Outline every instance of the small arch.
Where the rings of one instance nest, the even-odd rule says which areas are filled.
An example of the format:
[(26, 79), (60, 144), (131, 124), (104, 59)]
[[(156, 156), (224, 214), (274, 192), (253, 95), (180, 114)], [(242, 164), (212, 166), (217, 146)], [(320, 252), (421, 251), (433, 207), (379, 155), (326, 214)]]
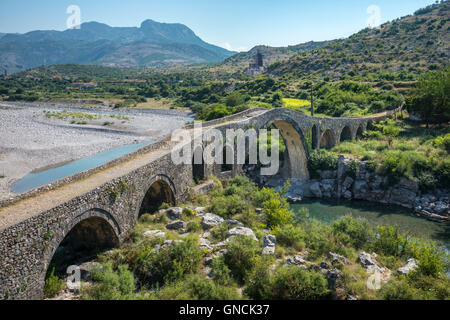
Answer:
[(57, 249), (51, 252), (47, 261), (49, 261), (46, 271), (45, 277), (54, 270), (58, 276), (64, 277), (68, 266), (73, 265), (78, 265), (92, 259), (99, 253), (119, 246), (120, 242), (119, 237), (120, 230), (114, 218), (106, 211), (99, 209), (92, 209), (73, 219), (70, 230), (59, 238), (55, 239), (57, 245)]
[(193, 159), (192, 158), (193, 178), (196, 183), (198, 183), (205, 179), (205, 167), (203, 153), (203, 148), (199, 147), (197, 147), (194, 152)]
[(352, 135), (351, 130), (348, 126), (345, 126), (341, 132), (340, 138), (340, 142), (349, 141), (353, 140), (352, 139)]
[(313, 150), (317, 149), (318, 145), (318, 128), (316, 124), (314, 124), (312, 128), (312, 129), (311, 135), (312, 143), (311, 145)]
[(359, 126), (357, 130), (356, 137), (357, 139), (361, 139), (363, 136), (364, 130), (362, 125), (360, 126)]
[(330, 149), (334, 146), (335, 142), (334, 136), (332, 130), (328, 129), (323, 134), (320, 141), (320, 148)]
[(152, 184), (151, 184), (142, 201), (139, 212), (139, 216), (145, 213), (152, 213), (158, 209), (164, 202), (170, 205), (175, 205), (175, 194), (169, 179), (160, 177), (157, 177)]

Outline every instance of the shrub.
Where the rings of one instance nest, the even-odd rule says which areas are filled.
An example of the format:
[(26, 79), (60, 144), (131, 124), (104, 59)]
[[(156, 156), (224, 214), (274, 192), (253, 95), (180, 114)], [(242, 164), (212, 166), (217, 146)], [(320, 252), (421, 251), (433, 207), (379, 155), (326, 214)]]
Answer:
[(188, 217), (195, 217), (197, 213), (196, 212), (195, 210), (188, 208), (184, 208), (182, 212), (183, 214), (184, 215)]
[(213, 277), (213, 278), (218, 284), (223, 285), (227, 285), (231, 284), (232, 280), (231, 276), (231, 272), (227, 265), (225, 263), (224, 257), (222, 256), (213, 259), (211, 266)]
[(227, 246), (228, 252), (224, 256), (225, 262), (228, 267), (231, 271), (234, 278), (241, 283), (243, 283), (247, 276), (251, 271), (254, 266), (255, 260), (257, 256), (261, 251), (259, 247), (257, 242), (252, 239), (248, 237), (241, 236), (237, 236), (228, 243)]
[(229, 218), (235, 215), (240, 214), (247, 210), (248, 206), (244, 199), (243, 199), (238, 195), (235, 194), (230, 196), (220, 196), (212, 200), (211, 211), (218, 215), (219, 215), (225, 218)]
[(420, 172), (417, 178), (419, 186), (422, 192), (427, 192), (435, 189), (438, 182), (437, 180), (432, 173), (428, 172)]
[(356, 219), (350, 216), (345, 216), (333, 223), (332, 228), (333, 235), (337, 237), (339, 241), (343, 242), (345, 244), (354, 246), (357, 248), (361, 248), (368, 242), (370, 235), (370, 226), (368, 222), (364, 220), (360, 219)]
[(147, 282), (163, 284), (168, 282), (172, 282), (177, 280), (188, 274), (196, 272), (200, 264), (203, 255), (201, 251), (197, 246), (197, 242), (192, 238), (186, 238), (183, 242), (174, 244), (173, 246), (163, 248), (156, 254), (152, 248), (141, 249), (137, 254), (138, 256), (136, 260), (136, 274), (143, 283)]
[(202, 227), (200, 223), (196, 221), (192, 221), (187, 224), (187, 230), (188, 232), (192, 232), (194, 233), (199, 231), (202, 230)]
[(108, 262), (101, 267), (94, 269), (92, 272), (93, 285), (89, 286), (83, 294), (83, 299), (96, 300), (122, 300), (133, 299), (133, 292), (135, 291), (134, 278), (132, 272), (128, 270), (128, 265), (119, 265), (116, 272), (113, 269), (112, 263)]
[(223, 241), (225, 240), (229, 230), (229, 228), (227, 224), (222, 224), (220, 225), (215, 227), (210, 230), (211, 235), (214, 240), (219, 241)]
[(373, 244), (375, 252), (376, 251), (384, 254), (398, 257), (403, 255), (408, 245), (408, 238), (406, 235), (402, 235), (396, 227), (390, 226), (377, 226), (377, 234)]
[(439, 147), (446, 151), (448, 153), (450, 153), (450, 133), (449, 133), (444, 136), (439, 137), (434, 140), (433, 139), (433, 144), (435, 147)]
[(244, 292), (248, 297), (254, 300), (262, 300), (266, 299), (269, 295), (268, 291), (270, 282), (270, 260), (266, 257), (258, 257), (255, 261), (254, 267), (249, 274), (248, 278), (246, 283), (247, 285)]
[(44, 294), (45, 298), (52, 298), (54, 297), (63, 289), (64, 285), (64, 281), (58, 278), (59, 277), (55, 275), (55, 268), (53, 267), (50, 272), (47, 276), (45, 280), (44, 290)]
[(287, 247), (291, 247), (300, 248), (304, 246), (304, 240), (306, 237), (306, 232), (302, 231), (300, 227), (297, 227), (291, 224), (288, 224), (274, 230), (274, 234), (277, 239), (277, 243), (278, 243)]
[(267, 289), (267, 296), (263, 299), (276, 300), (321, 300), (329, 298), (328, 284), (325, 278), (320, 273), (306, 271), (299, 267), (284, 267), (279, 270), (275, 276), (271, 278), (270, 282)]
[(236, 288), (223, 286), (217, 284), (213, 281), (205, 278), (199, 275), (189, 275), (187, 278), (171, 284), (165, 287), (155, 294), (156, 298), (162, 300), (236, 300), (241, 298)]
[(315, 178), (319, 178), (318, 171), (321, 170), (336, 170), (338, 163), (338, 156), (324, 150), (319, 151), (315, 150), (310, 155), (308, 162), (308, 166), (311, 173)]
[(293, 213), (289, 209), (285, 207), (280, 199), (270, 199), (269, 201), (265, 202), (263, 210), (266, 220), (267, 226), (273, 229), (274, 228), (282, 226), (288, 224), (292, 222), (294, 217)]
[(412, 289), (406, 279), (398, 279), (400, 280), (395, 280), (382, 287), (379, 293), (383, 300), (413, 300), (415, 293), (413, 287)]
[(448, 271), (449, 265), (449, 257), (445, 250), (433, 242), (427, 242), (416, 239), (411, 240), (408, 248), (411, 253), (418, 261), (418, 268), (416, 271), (416, 273), (428, 276), (437, 277), (445, 271)]

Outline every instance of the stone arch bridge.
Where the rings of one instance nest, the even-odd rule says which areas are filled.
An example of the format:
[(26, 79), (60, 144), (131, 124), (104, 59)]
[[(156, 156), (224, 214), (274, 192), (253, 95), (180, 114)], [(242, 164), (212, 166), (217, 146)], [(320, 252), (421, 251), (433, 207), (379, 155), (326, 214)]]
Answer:
[[(175, 144), (167, 137), (161, 141), (114, 160), (100, 167), (74, 175), (0, 203), (0, 299), (42, 299), (46, 271), (58, 247), (70, 237), (72, 250), (85, 249), (91, 246), (100, 247), (114, 247), (126, 240), (141, 213), (148, 212), (164, 201), (174, 205), (186, 199), (197, 175), (204, 177), (211, 175), (222, 177), (233, 176), (242, 173), (242, 166), (234, 166), (225, 171), (221, 165), (175, 165), (171, 159), (171, 149)], [(215, 128), (220, 130), (246, 128), (264, 129), (272, 124), (279, 129), (287, 147), (289, 158), (291, 176), (295, 178), (308, 178), (307, 157), (308, 144), (314, 148), (331, 147), (342, 141), (354, 139), (365, 131), (371, 122), (383, 120), (401, 109), (365, 118), (327, 118), (309, 117), (297, 112), (281, 108), (272, 110), (262, 109), (253, 109), (225, 118), (204, 123), (202, 132)], [(187, 124), (186, 128), (192, 133), (193, 126)]]

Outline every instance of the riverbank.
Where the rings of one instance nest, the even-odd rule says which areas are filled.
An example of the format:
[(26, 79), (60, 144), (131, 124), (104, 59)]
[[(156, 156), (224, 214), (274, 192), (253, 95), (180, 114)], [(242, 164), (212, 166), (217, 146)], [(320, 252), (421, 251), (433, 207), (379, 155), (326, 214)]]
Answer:
[(141, 112), (137, 110), (122, 110), (100, 109), (92, 110), (53, 106), (0, 104), (0, 137), (0, 182), (0, 200), (5, 200), (14, 195), (11, 190), (11, 185), (29, 173), (36, 172), (55, 167), (124, 145), (137, 144), (159, 139), (174, 130), (183, 126), (190, 118), (181, 113), (176, 115)]

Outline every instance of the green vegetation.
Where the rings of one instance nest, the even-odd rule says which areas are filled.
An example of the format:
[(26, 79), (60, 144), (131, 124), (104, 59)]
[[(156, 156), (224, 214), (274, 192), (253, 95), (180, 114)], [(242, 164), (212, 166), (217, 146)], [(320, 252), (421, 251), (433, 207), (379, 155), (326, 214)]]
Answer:
[(428, 129), (419, 124), (400, 120), (388, 120), (374, 125), (372, 129), (366, 132), (360, 140), (351, 142), (345, 142), (333, 148), (330, 155), (321, 151), (321, 156), (313, 154), (310, 161), (311, 171), (328, 167), (326, 162), (317, 160), (326, 157), (333, 157), (333, 164), (339, 154), (346, 154), (364, 161), (368, 161), (373, 170), (385, 175), (394, 183), (403, 177), (417, 181), (424, 192), (437, 188), (450, 188), (450, 163), (448, 143), (449, 137), (447, 125), (433, 127)]
[[(190, 228), (190, 235), (182, 236), (176, 231), (165, 230), (165, 216), (158, 213), (142, 215), (129, 241), (120, 248), (98, 256), (97, 261), (102, 264), (92, 272), (92, 284), (82, 286), (82, 299), (202, 299), (206, 300), (237, 299), (275, 299), (310, 300), (331, 299), (334, 294), (340, 299), (346, 299), (348, 295), (356, 296), (360, 299), (450, 299), (449, 280), (445, 274), (449, 267), (449, 257), (445, 250), (433, 242), (412, 238), (399, 232), (395, 227), (387, 226), (372, 227), (365, 220), (345, 216), (331, 225), (327, 225), (309, 217), (306, 209), (295, 215), (289, 208), (283, 194), (287, 187), (278, 192), (267, 188), (260, 189), (246, 178), (238, 177), (233, 179), (220, 181), (216, 179), (215, 189), (208, 195), (191, 198), (183, 211), (183, 220), (196, 228)], [(198, 248), (198, 237), (202, 232), (198, 217), (192, 213), (190, 207), (201, 204), (212, 208), (217, 199), (239, 201), (239, 210), (231, 206), (218, 213), (226, 218), (236, 219), (252, 229), (257, 237), (258, 242), (249, 237), (235, 236), (225, 243), (226, 252), (213, 258), (207, 272), (204, 258), (218, 252), (218, 248), (210, 252)], [(365, 285), (369, 276), (356, 261), (360, 251), (376, 252), (378, 262), (393, 271), (402, 266), (412, 257), (418, 260), (418, 268), (405, 277), (393, 272), (390, 280), (378, 291), (369, 290)], [(308, 263), (317, 265), (326, 260), (330, 251), (344, 256), (350, 263), (334, 265), (343, 274), (337, 285), (339, 289), (335, 291), (330, 289), (325, 273), (301, 266), (285, 265), (286, 257), (300, 254)], [(262, 244), (266, 227), (277, 239), (275, 256), (262, 255)], [(229, 227), (226, 223), (210, 230), (209, 240), (213, 243), (225, 240)], [(164, 230), (168, 240), (172, 240), (172, 244), (165, 244), (163, 239), (142, 236), (146, 230)], [(46, 288), (53, 296), (58, 290), (60, 281), (55, 277), (53, 272), (48, 276)], [(255, 208), (264, 208), (261, 215), (254, 213)]]
[(44, 294), (45, 298), (52, 298), (54, 297), (63, 289), (64, 285), (64, 281), (58, 278), (59, 277), (55, 275), (55, 268), (53, 267), (50, 272), (49, 271), (46, 277), (44, 289)]

